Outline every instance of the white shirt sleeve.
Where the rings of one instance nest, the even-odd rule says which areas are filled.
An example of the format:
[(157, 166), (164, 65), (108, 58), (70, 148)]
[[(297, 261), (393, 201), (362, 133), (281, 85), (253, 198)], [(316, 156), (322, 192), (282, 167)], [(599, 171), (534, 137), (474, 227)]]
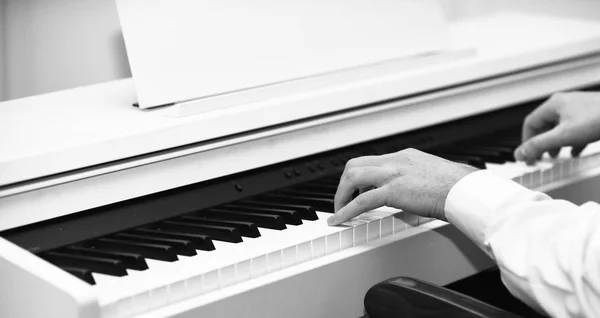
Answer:
[(529, 190), (512, 181), (501, 178), (487, 171), (477, 171), (465, 177), (452, 188), (446, 200), (446, 218), (476, 243), (496, 261), (501, 272), (503, 282), (514, 295), (536, 309), (554, 317), (600, 317), (600, 204), (591, 202), (578, 206), (565, 200), (553, 200), (545, 194)]

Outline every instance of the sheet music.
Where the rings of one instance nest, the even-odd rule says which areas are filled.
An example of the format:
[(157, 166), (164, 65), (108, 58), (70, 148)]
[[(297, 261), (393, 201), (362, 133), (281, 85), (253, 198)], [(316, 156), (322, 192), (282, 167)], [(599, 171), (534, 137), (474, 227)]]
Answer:
[(437, 2), (428, 0), (391, 0), (381, 1), (359, 0), (304, 0), (300, 1), (262, 0), (249, 1), (243, 0), (117, 0), (118, 9), (139, 103), (142, 108), (218, 95), (331, 72), (406, 56), (439, 51), (447, 45), (447, 37), (443, 13)]

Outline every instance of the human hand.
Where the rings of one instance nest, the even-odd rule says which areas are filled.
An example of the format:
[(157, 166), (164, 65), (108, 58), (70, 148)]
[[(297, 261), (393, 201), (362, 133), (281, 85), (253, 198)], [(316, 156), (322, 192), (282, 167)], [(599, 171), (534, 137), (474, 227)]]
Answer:
[(522, 144), (515, 151), (515, 158), (531, 164), (541, 157), (546, 151), (553, 157), (556, 157), (562, 147), (572, 146), (571, 155), (578, 156), (583, 150), (587, 144), (600, 139), (600, 93), (592, 92), (571, 92), (569, 93), (557, 93), (527, 116), (523, 125), (522, 138)]
[[(470, 166), (456, 163), (413, 149), (406, 149), (395, 153), (379, 156), (369, 156), (352, 159), (347, 164), (341, 178), (335, 197), (335, 214), (328, 219), (328, 225), (337, 225), (370, 210), (383, 206), (398, 208), (411, 213), (426, 217), (432, 217), (445, 220), (445, 213), (444, 209), (446, 198), (451, 189), (461, 178), (478, 169)], [(361, 193), (353, 199), (353, 193), (357, 190)]]

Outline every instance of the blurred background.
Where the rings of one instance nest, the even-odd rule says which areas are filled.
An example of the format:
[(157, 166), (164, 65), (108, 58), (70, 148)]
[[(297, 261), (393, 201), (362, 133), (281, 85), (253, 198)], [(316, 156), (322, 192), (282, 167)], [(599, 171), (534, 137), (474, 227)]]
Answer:
[[(122, 78), (130, 77), (130, 72), (120, 28), (114, 0), (0, 0), (0, 101), (12, 99)], [(440, 0), (449, 20), (458, 20), (506, 10), (513, 10), (587, 19), (600, 20), (600, 0)]]

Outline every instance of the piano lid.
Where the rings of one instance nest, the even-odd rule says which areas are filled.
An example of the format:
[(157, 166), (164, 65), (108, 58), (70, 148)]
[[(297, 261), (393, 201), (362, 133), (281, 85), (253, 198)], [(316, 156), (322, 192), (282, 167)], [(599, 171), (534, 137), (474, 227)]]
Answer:
[(144, 108), (211, 97), (270, 85), (400, 58), (440, 51), (448, 45), (448, 37), (442, 10), (435, 0), (391, 0), (381, 1), (359, 0), (298, 0), (294, 1), (264, 0), (247, 1), (243, 0), (116, 0), (139, 105)]

